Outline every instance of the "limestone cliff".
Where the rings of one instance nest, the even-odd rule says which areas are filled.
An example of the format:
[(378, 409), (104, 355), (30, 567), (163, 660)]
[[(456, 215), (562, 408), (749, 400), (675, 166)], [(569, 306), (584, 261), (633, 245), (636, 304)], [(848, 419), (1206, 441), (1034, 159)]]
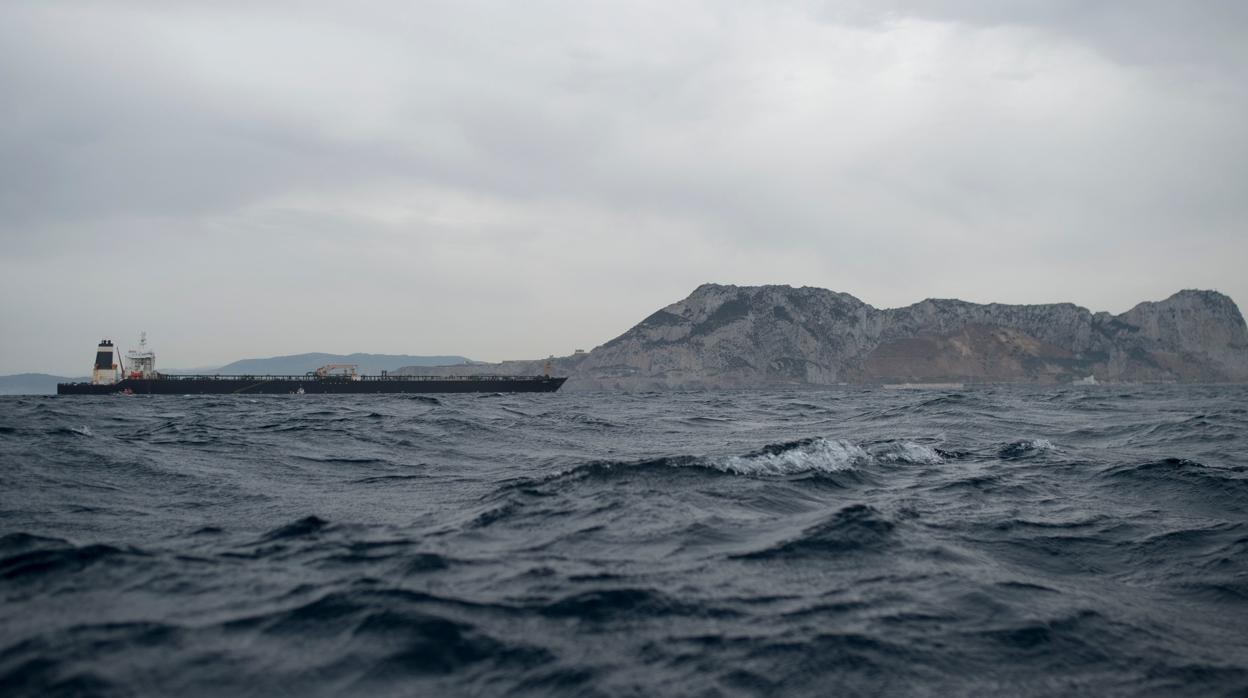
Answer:
[[(556, 373), (572, 376), (565, 389), (646, 389), (914, 382), (1068, 382), (1092, 375), (1099, 381), (1223, 382), (1248, 380), (1248, 329), (1236, 305), (1228, 297), (1213, 291), (1182, 291), (1163, 301), (1142, 303), (1120, 315), (1096, 313), (1072, 304), (1030, 305), (975, 304), (956, 300), (929, 299), (900, 309), (877, 309), (847, 294), (809, 287), (770, 286), (748, 287), (705, 284), (684, 299), (655, 312), (627, 332), (588, 353), (554, 360)], [(478, 372), (539, 373), (542, 361), (520, 361), (473, 367)]]

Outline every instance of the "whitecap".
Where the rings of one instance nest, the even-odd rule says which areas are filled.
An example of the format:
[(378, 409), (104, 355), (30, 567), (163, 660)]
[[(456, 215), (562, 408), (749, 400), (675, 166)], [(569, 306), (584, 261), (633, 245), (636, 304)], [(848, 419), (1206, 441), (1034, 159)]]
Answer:
[(999, 457), (1007, 459), (1019, 458), (1028, 456), (1039, 453), (1051, 451), (1057, 449), (1052, 442), (1046, 439), (1031, 439), (1016, 441), (1008, 444), (1000, 449), (998, 453)]
[(891, 442), (871, 446), (868, 452), (877, 463), (930, 464), (938, 464), (943, 463), (944, 459), (937, 450), (932, 447), (917, 443), (901, 441), (903, 442)]
[(787, 475), (811, 472), (835, 472), (848, 470), (870, 463), (872, 459), (869, 453), (860, 446), (849, 441), (818, 438), (778, 452), (767, 452), (743, 456), (734, 456), (722, 461), (710, 461), (708, 466), (727, 472), (744, 475)]

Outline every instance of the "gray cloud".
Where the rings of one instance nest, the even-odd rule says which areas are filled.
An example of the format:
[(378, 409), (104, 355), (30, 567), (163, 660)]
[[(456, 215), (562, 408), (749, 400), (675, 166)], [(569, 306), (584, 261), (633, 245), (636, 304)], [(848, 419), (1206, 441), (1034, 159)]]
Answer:
[(888, 17), (912, 16), (984, 27), (1031, 27), (1044, 31), (1057, 39), (1082, 43), (1115, 61), (1177, 71), (1192, 69), (1243, 76), (1248, 50), (1242, 39), (1244, 28), (1248, 23), (1248, 6), (1234, 0), (1211, 0), (1199, 3), (1177, 3), (1164, 0), (1126, 0), (1088, 3), (1077, 0), (1023, 0), (1007, 3), (996, 3), (973, 0), (929, 0), (925, 2), (888, 2), (872, 5), (876, 22)]
[(1247, 177), (1245, 11), (1233, 3), (978, 3), (950, 1), (919, 3), (525, 3), (223, 3), (7, 4), (0, 8), (0, 245), (0, 318), (10, 339), (0, 351), (0, 370), (73, 370), (95, 337), (151, 330), (168, 365), (209, 364), (251, 355), (312, 350), (459, 353), (490, 359), (562, 353), (603, 341), (704, 281), (811, 284), (848, 291), (884, 307), (935, 295), (1017, 302), (1069, 300), (1111, 311), (1188, 286), (1211, 287), (1248, 299), (1239, 261), (1248, 257), (1240, 183)]

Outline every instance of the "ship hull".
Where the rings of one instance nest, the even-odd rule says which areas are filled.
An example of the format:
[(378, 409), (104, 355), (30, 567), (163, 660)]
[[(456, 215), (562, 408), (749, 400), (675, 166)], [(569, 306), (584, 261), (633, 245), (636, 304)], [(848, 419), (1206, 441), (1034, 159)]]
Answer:
[(329, 379), (257, 376), (253, 377), (188, 377), (145, 379), (126, 379), (110, 385), (98, 385), (87, 383), (62, 383), (57, 386), (57, 395), (158, 394), (168, 395), (275, 394), (375, 394), (555, 392), (567, 379), (562, 377), (515, 377), (497, 376), (442, 378), (364, 377), (360, 379)]

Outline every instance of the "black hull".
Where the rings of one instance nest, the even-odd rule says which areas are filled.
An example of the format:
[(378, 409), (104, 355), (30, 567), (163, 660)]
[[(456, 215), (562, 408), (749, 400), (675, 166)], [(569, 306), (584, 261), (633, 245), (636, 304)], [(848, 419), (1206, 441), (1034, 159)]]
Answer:
[(88, 383), (64, 383), (57, 386), (57, 395), (104, 395), (121, 393), (174, 395), (267, 394), (371, 394), (555, 392), (567, 379), (562, 377), (513, 377), (497, 376), (442, 378), (365, 377), (361, 380), (255, 376), (219, 378), (209, 377), (142, 379), (126, 379), (112, 385), (95, 385)]

